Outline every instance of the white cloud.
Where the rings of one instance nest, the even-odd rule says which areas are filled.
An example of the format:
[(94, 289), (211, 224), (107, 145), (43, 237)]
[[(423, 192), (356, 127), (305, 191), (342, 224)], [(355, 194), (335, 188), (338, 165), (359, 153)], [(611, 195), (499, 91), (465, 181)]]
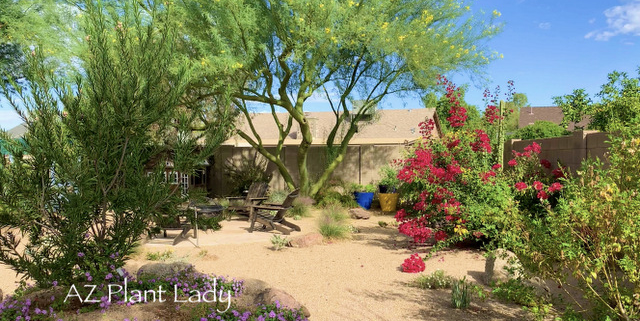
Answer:
[(586, 34), (585, 38), (589, 39), (592, 38), (598, 41), (606, 41), (617, 35), (625, 35), (640, 36), (640, 0), (634, 0), (624, 5), (611, 7), (603, 11), (607, 21), (607, 28), (599, 30), (592, 31)]
[(593, 24), (597, 21), (595, 20), (597, 19), (593, 18), (589, 20), (588, 19), (589, 24)]
[(542, 22), (544, 23), (539, 23), (538, 27), (541, 29), (547, 30), (551, 28), (551, 23), (549, 22)]

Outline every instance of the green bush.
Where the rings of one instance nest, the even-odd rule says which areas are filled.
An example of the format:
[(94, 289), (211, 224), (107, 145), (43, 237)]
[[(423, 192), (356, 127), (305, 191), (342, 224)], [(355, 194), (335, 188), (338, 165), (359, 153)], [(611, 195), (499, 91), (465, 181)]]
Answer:
[(518, 129), (518, 130), (507, 138), (512, 139), (520, 139), (524, 140), (533, 139), (538, 139), (556, 137), (565, 136), (571, 133), (565, 129), (561, 126), (549, 121), (535, 121), (535, 123)]
[(533, 215), (526, 211), (514, 212), (503, 216), (501, 242), (514, 251), (528, 272), (545, 279), (550, 279), (562, 284), (566, 281), (568, 270), (579, 282), (579, 287), (591, 301), (593, 309), (599, 319), (611, 318), (636, 319), (640, 317), (640, 189), (637, 183), (640, 175), (636, 168), (640, 162), (640, 129), (625, 129), (611, 138), (610, 158), (611, 166), (605, 170), (600, 162), (589, 160), (584, 162), (576, 177), (564, 180), (562, 196), (557, 201), (557, 206), (546, 206), (544, 215)]
[(285, 247), (289, 244), (289, 239), (288, 241), (287, 237), (281, 237), (280, 235), (274, 234), (271, 238), (270, 240), (275, 250), (277, 251)]
[(428, 275), (421, 275), (413, 281), (416, 286), (423, 289), (446, 289), (451, 288), (452, 283), (456, 281), (453, 277), (446, 275), (443, 270), (437, 270), (432, 273)]
[(292, 217), (307, 217), (311, 216), (311, 209), (312, 199), (311, 201), (307, 198), (301, 197), (295, 199), (292, 204), (292, 208), (287, 211), (287, 216)]

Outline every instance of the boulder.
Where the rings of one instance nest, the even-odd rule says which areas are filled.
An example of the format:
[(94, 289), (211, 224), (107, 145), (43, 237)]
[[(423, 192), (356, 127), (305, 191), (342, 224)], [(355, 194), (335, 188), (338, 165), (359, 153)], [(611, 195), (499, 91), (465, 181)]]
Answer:
[(355, 219), (369, 219), (371, 215), (370, 214), (368, 211), (362, 208), (353, 208), (349, 210), (350, 216)]
[(174, 276), (177, 272), (185, 271), (188, 273), (192, 272), (196, 272), (194, 268), (191, 264), (184, 262), (174, 262), (170, 263), (152, 263), (143, 265), (137, 272), (137, 279), (149, 279), (154, 278), (163, 279)]
[(320, 233), (314, 232), (315, 233), (310, 233), (303, 235), (298, 236), (291, 238), (289, 242), (289, 246), (297, 248), (301, 248), (308, 247), (315, 245), (319, 245), (323, 244), (323, 237)]
[(261, 280), (248, 278), (244, 280), (244, 287), (242, 295), (240, 297), (232, 299), (234, 304), (237, 306), (239, 311), (245, 309), (253, 310), (258, 304), (265, 305), (275, 303), (276, 301), (281, 305), (293, 309), (301, 309), (306, 317), (310, 317), (310, 312), (305, 306), (301, 304), (290, 295), (282, 290), (270, 287), (270, 285)]
[(505, 282), (518, 276), (517, 271), (520, 266), (520, 264), (514, 253), (510, 251), (502, 249), (498, 249), (490, 254), (486, 259), (485, 265), (484, 282), (487, 286), (494, 282)]

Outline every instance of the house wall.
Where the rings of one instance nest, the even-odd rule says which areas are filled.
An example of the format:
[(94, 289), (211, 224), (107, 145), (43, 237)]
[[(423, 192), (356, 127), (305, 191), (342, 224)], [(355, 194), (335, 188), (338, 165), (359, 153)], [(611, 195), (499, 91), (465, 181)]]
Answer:
[[(343, 161), (332, 174), (332, 178), (337, 178), (347, 182), (366, 184), (372, 183), (379, 179), (379, 168), (401, 157), (405, 145), (359, 145), (357, 146), (349, 146)], [(224, 173), (224, 164), (228, 160), (237, 166), (241, 163), (243, 157), (252, 157), (257, 153), (253, 147), (244, 147), (222, 146), (214, 156), (214, 160), (209, 172), (209, 189), (213, 195), (220, 196), (229, 194), (227, 178)], [(326, 157), (324, 146), (311, 146), (308, 155), (308, 167), (312, 179), (320, 176), (325, 166)], [(299, 178), (299, 173), (297, 167), (297, 146), (285, 146), (281, 152), (281, 157), (296, 182)], [(284, 189), (286, 185), (276, 166), (268, 162), (267, 172), (271, 173), (270, 190)], [(275, 152), (275, 148), (266, 148), (271, 152)]]
[(608, 139), (608, 133), (593, 131), (584, 131), (580, 130), (575, 132), (570, 136), (543, 139), (525, 140), (512, 140), (505, 142), (504, 164), (513, 158), (513, 150), (522, 152), (526, 146), (530, 145), (533, 141), (541, 145), (542, 151), (540, 155), (540, 159), (547, 159), (552, 163), (553, 169), (558, 168), (557, 163), (559, 162), (570, 169), (574, 173), (580, 166), (582, 161), (588, 157), (600, 159), (607, 167), (610, 163), (605, 156), (609, 148)]

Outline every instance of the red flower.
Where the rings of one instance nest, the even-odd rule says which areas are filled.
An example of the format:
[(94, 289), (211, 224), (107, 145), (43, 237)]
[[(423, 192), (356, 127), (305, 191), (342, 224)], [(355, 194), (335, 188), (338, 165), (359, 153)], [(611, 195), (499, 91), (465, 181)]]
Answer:
[(524, 148), (524, 149), (525, 152), (529, 152), (533, 151), (534, 153), (539, 154), (541, 153), (541, 146), (535, 142), (532, 143), (532, 144)]
[(481, 173), (481, 180), (486, 183), (487, 182), (488, 182), (490, 177), (495, 177), (496, 175), (496, 173), (492, 171), (488, 171), (490, 172)]
[(399, 222), (404, 221), (407, 214), (405, 210), (406, 209), (401, 209), (399, 210), (398, 210), (395, 216), (396, 221)]
[(565, 173), (564, 171), (566, 167), (562, 167), (564, 168), (560, 168), (552, 170), (552, 174), (555, 179), (565, 178)]
[(495, 170), (499, 169), (503, 166), (499, 164), (496, 164), (492, 166), (492, 169)]
[(556, 182), (552, 184), (551, 185), (548, 189), (549, 192), (552, 193), (558, 191), (560, 191), (563, 187), (560, 183)]
[(508, 165), (513, 166), (511, 167), (515, 167), (517, 165), (517, 161), (515, 159), (511, 159), (508, 163)]
[(536, 190), (541, 191), (544, 187), (543, 183), (539, 181), (534, 181), (533, 186)]
[(537, 196), (538, 198), (543, 200), (548, 198), (548, 197), (547, 193), (543, 190), (540, 190), (537, 194)]
[(488, 153), (491, 153), (491, 146), (489, 137), (483, 130), (477, 129), (475, 131), (476, 140), (469, 145), (472, 147), (473, 152), (484, 151)]
[(480, 238), (485, 235), (481, 232), (479, 231), (475, 231), (477, 232), (473, 232), (473, 234), (476, 238)]
[(551, 164), (549, 160), (545, 159), (541, 159), (540, 162), (540, 164), (544, 167), (548, 169), (551, 168)]
[(445, 231), (440, 230), (435, 233), (435, 240), (438, 241), (443, 241), (447, 239), (447, 235)]
[(521, 191), (527, 188), (527, 184), (523, 182), (519, 182), (514, 185), (517, 190), (520, 191)]
[(412, 273), (416, 273), (423, 272), (425, 269), (425, 265), (424, 261), (420, 258), (419, 254), (415, 253), (416, 254), (412, 254), (409, 258), (405, 259), (404, 263), (402, 265), (402, 270), (403, 272)]

